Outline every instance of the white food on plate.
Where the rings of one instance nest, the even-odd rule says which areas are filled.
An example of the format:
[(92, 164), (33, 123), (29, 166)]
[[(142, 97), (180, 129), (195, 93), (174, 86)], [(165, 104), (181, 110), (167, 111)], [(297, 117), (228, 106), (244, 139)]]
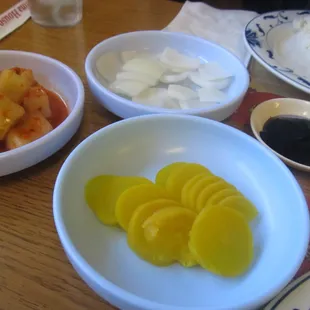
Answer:
[(130, 97), (132, 97), (136, 96), (149, 87), (148, 84), (139, 81), (125, 80), (116, 80), (110, 85), (110, 89), (114, 92), (123, 95)]
[(121, 63), (119, 58), (116, 53), (112, 52), (110, 52), (104, 54), (100, 56), (96, 62), (96, 67), (99, 74), (104, 78), (110, 82), (114, 81), (119, 68), (121, 67)]
[(137, 52), (135, 51), (123, 51), (125, 52), (121, 52), (121, 58), (124, 63), (125, 63), (132, 59), (136, 57)]
[(231, 81), (231, 77), (221, 79), (213, 80), (208, 80), (202, 76), (200, 72), (193, 72), (188, 75), (190, 80), (194, 83), (201, 87), (213, 87), (220, 90), (227, 88), (230, 85)]
[(140, 81), (140, 82), (148, 84), (150, 86), (154, 86), (157, 84), (158, 80), (152, 76), (145, 73), (139, 72), (122, 71), (122, 72), (117, 73), (116, 78), (116, 80), (125, 80)]
[[(230, 86), (233, 76), (216, 62), (210, 62), (202, 64), (199, 58), (190, 57), (181, 53), (167, 46), (161, 54), (156, 55), (145, 52), (131, 51), (123, 51), (117, 54), (112, 52), (104, 54), (97, 60), (96, 64), (98, 72), (100, 73), (99, 80), (105, 86), (104, 80), (108, 80), (110, 90), (118, 94), (131, 98), (133, 102), (139, 103), (149, 106), (170, 109), (196, 109), (205, 108), (223, 102), (226, 97), (226, 93), (222, 91)], [(161, 87), (156, 87), (160, 82), (163, 83)], [(124, 64), (121, 64), (121, 59)]]
[(293, 28), (298, 31), (301, 30), (305, 30), (303, 31), (309, 32), (310, 30), (310, 17), (308, 16), (300, 16), (294, 19), (292, 25), (293, 23)]
[(283, 67), (292, 69), (295, 74), (305, 77), (306, 79), (310, 79), (310, 17), (300, 16), (292, 21), (292, 31), (283, 39), (277, 41), (274, 47), (274, 52), (277, 58), (277, 60)]
[(187, 73), (195, 71), (193, 70), (188, 70), (187, 68), (183, 68), (173, 67), (163, 63), (161, 63), (166, 69), (166, 71), (169, 71), (173, 73)]
[(215, 102), (219, 103), (225, 100), (226, 96), (226, 94), (222, 91), (212, 87), (203, 87), (205, 88), (200, 88), (198, 91), (199, 98), (201, 102)]
[(165, 108), (172, 109), (180, 109), (180, 105), (179, 105), (178, 101), (168, 96), (168, 90), (165, 88), (149, 88), (144, 91), (137, 96), (136, 96), (131, 99), (135, 102), (149, 106)]
[(185, 86), (171, 84), (171, 85), (168, 86), (168, 95), (172, 98), (174, 98), (180, 100), (188, 100), (198, 98), (198, 93), (187, 87), (183, 87)]
[(170, 73), (166, 73), (161, 76), (160, 81), (164, 83), (175, 83), (180, 82), (184, 80), (188, 77), (189, 73), (187, 72), (182, 72), (184, 73), (174, 74)]
[(228, 78), (232, 76), (230, 73), (229, 73), (222, 67), (217, 63), (215, 62), (210, 62), (203, 64), (198, 70), (202, 78), (206, 79), (207, 80), (215, 80)]
[(198, 68), (201, 64), (200, 60), (197, 58), (193, 58), (186, 55), (180, 53), (176, 50), (173, 49), (169, 47), (167, 47), (160, 56), (159, 58), (162, 63), (170, 68), (171, 68), (175, 70), (180, 70), (179, 72), (194, 70), (198, 69)]
[(158, 61), (154, 59), (140, 58), (134, 58), (129, 61), (123, 66), (123, 70), (126, 71), (135, 72), (139, 72), (147, 74), (157, 79), (159, 79), (163, 73), (164, 73), (165, 69)]

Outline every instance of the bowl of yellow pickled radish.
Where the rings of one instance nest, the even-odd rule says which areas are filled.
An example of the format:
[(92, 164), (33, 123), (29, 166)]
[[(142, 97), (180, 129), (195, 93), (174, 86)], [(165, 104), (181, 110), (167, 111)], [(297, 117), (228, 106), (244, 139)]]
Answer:
[(52, 155), (67, 143), (79, 127), (83, 115), (84, 95), (84, 87), (78, 75), (66, 65), (54, 59), (38, 54), (19, 51), (1, 50), (0, 55), (0, 177), (9, 174), (19, 171), (34, 165)]
[(148, 115), (124, 120), (101, 129), (83, 141), (69, 156), (60, 170), (55, 186), (53, 200), (54, 220), (60, 240), (69, 259), (78, 274), (97, 294), (120, 309), (162, 310), (243, 309), (254, 309), (266, 303), (288, 284), (295, 274), (304, 258), (309, 240), (309, 215), (306, 201), (300, 187), (287, 167), (272, 153), (246, 134), (222, 123), (193, 116), (169, 115)]

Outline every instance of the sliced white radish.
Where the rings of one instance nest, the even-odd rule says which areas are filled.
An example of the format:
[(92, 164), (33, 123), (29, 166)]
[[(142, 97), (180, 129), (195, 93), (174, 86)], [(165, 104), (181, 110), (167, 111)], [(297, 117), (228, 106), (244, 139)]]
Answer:
[(121, 52), (121, 58), (124, 63), (125, 63), (132, 59), (136, 57), (137, 52), (135, 51), (123, 51), (125, 52)]
[(220, 79), (209, 81), (211, 87), (215, 87), (216, 89), (221, 90), (225, 89), (229, 87), (232, 81), (232, 77), (230, 77), (226, 78)]
[(168, 86), (168, 95), (173, 98), (180, 100), (187, 100), (194, 99), (198, 97), (198, 93), (187, 87), (177, 85), (172, 84)]
[(96, 67), (99, 74), (104, 78), (110, 82), (114, 81), (117, 73), (121, 67), (121, 63), (119, 58), (116, 53), (110, 52), (102, 55), (97, 59), (96, 63)]
[(202, 78), (206, 79), (207, 80), (215, 80), (228, 78), (232, 76), (233, 75), (229, 73), (218, 64), (219, 63), (213, 62), (203, 64), (199, 69), (199, 72)]
[(151, 58), (152, 56), (152, 55), (146, 52), (128, 51), (123, 51), (125, 52), (121, 52), (121, 58), (124, 64), (125, 63), (129, 61), (135, 58)]
[(150, 86), (154, 86), (157, 84), (158, 80), (152, 76), (141, 72), (133, 72), (127, 71), (123, 71), (116, 74), (116, 80), (126, 80), (139, 81), (147, 84)]
[(168, 64), (161, 63), (163, 67), (164, 66), (166, 70), (167, 71), (171, 71), (173, 73), (181, 73), (188, 72), (186, 73), (191, 72), (195, 70), (190, 70), (186, 68), (175, 67), (167, 65)]
[(110, 89), (114, 92), (118, 94), (125, 95), (129, 97), (133, 97), (136, 96), (149, 87), (147, 84), (139, 81), (123, 80), (117, 80), (110, 85)]
[(226, 97), (226, 95), (224, 92), (213, 87), (203, 87), (205, 88), (200, 88), (198, 91), (199, 98), (201, 102), (216, 102), (218, 103), (224, 101)]
[(213, 87), (220, 90), (227, 88), (230, 84), (231, 83), (232, 77), (225, 78), (221, 79), (213, 80), (208, 80), (198, 72), (193, 72), (189, 74), (189, 79), (194, 83), (201, 87)]
[(178, 51), (171, 48), (167, 47), (160, 56), (159, 58), (162, 63), (172, 68), (184, 70), (197, 70), (201, 63), (199, 59), (197, 58), (193, 58), (183, 54), (179, 53)]
[(109, 87), (109, 83), (110, 84), (108, 80), (104, 79), (99, 73), (100, 72), (95, 72), (95, 75), (100, 84), (107, 88)]
[(157, 61), (158, 60), (145, 58), (146, 59), (140, 58), (134, 58), (126, 63), (123, 67), (123, 70), (133, 72), (139, 72), (144, 73), (150, 75), (156, 79), (159, 79), (166, 69)]
[(165, 108), (172, 109), (180, 109), (180, 107), (177, 100), (174, 99), (168, 96), (168, 92), (167, 89), (163, 88), (149, 88), (144, 91), (137, 96), (136, 96), (131, 99), (135, 102), (149, 106)]
[(175, 74), (167, 73), (162, 75), (160, 79), (161, 82), (166, 83), (175, 83), (180, 82), (184, 80), (188, 77), (189, 73), (187, 72), (182, 72), (184, 73)]
[(208, 107), (213, 106), (218, 103), (212, 102), (202, 102), (198, 99), (192, 99), (194, 100), (180, 101), (179, 102), (179, 103), (182, 109), (199, 109)]

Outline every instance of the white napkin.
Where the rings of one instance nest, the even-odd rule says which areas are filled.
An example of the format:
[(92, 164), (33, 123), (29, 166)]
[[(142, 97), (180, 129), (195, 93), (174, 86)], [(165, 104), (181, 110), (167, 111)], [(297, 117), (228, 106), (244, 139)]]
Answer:
[(257, 15), (257, 13), (251, 11), (235, 10), (226, 10), (216, 9), (204, 3), (187, 1), (183, 6), (181, 10), (173, 20), (165, 29), (165, 30), (177, 32), (181, 32), (198, 36), (218, 44), (235, 54), (247, 67), (250, 59), (250, 55), (245, 46), (243, 39), (243, 32), (246, 25), (249, 21)]
[(27, 0), (22, 0), (5, 12), (0, 15), (0, 40), (15, 30), (22, 25), (30, 18), (30, 14), (29, 7)]

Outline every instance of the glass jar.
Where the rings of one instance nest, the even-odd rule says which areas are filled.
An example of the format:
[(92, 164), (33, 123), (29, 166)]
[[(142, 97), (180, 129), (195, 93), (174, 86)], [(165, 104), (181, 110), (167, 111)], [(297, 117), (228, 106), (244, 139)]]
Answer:
[(76, 24), (81, 21), (82, 17), (83, 7), (83, 0), (28, 0), (29, 5), (32, 19), (34, 22), (43, 26), (54, 27), (63, 27), (72, 26)]

